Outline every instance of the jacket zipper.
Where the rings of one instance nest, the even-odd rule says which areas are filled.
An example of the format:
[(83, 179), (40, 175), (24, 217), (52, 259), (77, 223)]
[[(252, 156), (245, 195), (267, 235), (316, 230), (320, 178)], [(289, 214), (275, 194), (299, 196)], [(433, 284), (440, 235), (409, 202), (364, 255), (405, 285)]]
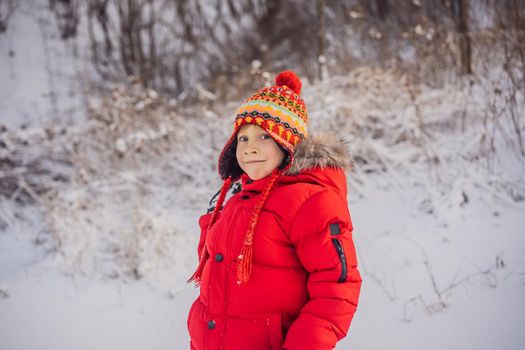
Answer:
[[(224, 335), (226, 334), (226, 330), (228, 318), (229, 308), (229, 296), (230, 286), (231, 280), (230, 275), (233, 268), (232, 259), (228, 259), (228, 267), (225, 267), (228, 269), (227, 273), (225, 289), (225, 293), (224, 316), (224, 325), (222, 331), (223, 336), (221, 338), (221, 347), (224, 341)], [(227, 250), (226, 254), (231, 257), (233, 256), (231, 251), (232, 239), (232, 234), (228, 234), (228, 239)], [(232, 224), (232, 228), (235, 228), (239, 217), (237, 214)], [(230, 231), (234, 233), (234, 230)]]
[(334, 245), (339, 257), (342, 267), (341, 273), (339, 279), (338, 278), (338, 283), (342, 283), (346, 281), (347, 273), (347, 269), (346, 258), (342, 244), (337, 238), (332, 238), (332, 242)]

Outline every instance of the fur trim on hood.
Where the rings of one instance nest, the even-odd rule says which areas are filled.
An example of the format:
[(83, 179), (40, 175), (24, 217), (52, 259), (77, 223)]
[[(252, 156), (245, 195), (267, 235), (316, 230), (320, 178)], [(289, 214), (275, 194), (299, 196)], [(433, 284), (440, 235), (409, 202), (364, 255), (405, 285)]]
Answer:
[(343, 137), (335, 135), (319, 134), (321, 135), (311, 135), (297, 146), (294, 153), (294, 161), (291, 167), (286, 171), (286, 175), (296, 175), (306, 169), (318, 167), (329, 167), (347, 169), (351, 168), (352, 162), (348, 150), (348, 141)]

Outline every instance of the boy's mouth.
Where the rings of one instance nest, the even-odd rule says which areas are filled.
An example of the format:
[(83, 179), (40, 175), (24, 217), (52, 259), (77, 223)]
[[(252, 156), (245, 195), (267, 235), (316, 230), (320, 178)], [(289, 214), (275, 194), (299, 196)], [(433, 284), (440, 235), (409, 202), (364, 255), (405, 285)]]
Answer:
[(247, 164), (258, 163), (264, 162), (264, 160), (251, 160), (250, 161), (246, 161), (243, 163)]

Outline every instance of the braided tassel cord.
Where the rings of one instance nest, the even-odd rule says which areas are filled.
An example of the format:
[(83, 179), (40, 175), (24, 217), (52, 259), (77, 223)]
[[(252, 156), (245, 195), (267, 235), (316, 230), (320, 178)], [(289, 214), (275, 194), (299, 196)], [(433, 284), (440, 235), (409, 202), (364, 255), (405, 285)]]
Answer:
[(270, 191), (281, 173), (277, 170), (270, 176), (272, 176), (264, 191), (251, 216), (249, 226), (243, 242), (243, 246), (238, 257), (237, 269), (238, 285), (246, 284), (250, 277), (252, 269), (253, 241), (254, 232), (258, 221), (261, 210), (265, 203)]

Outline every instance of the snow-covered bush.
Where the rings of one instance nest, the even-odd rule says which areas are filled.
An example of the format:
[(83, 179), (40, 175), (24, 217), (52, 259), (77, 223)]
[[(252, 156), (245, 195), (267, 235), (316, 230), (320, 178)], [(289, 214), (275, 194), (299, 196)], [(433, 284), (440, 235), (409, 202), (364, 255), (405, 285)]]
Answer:
[[(2, 133), (3, 157), (17, 164), (23, 159), (36, 159), (24, 171), (32, 175), (10, 181), (11, 192), (19, 196), (27, 193), (41, 204), (48, 222), (53, 245), (64, 261), (65, 270), (72, 274), (83, 273), (91, 275), (140, 277), (147, 276), (172, 263), (174, 256), (191, 252), (178, 252), (180, 240), (189, 235), (181, 235), (180, 223), (186, 216), (184, 211), (203, 212), (210, 197), (221, 186), (216, 171), (216, 159), (232, 128), (234, 111), (240, 101), (204, 103), (183, 107), (153, 91), (132, 84), (128, 87), (118, 86), (107, 96), (91, 103), (87, 124), (58, 131), (52, 128), (15, 132), (7, 130)], [(460, 212), (460, 208), (475, 200), (514, 202), (524, 200), (523, 161), (515, 146), (505, 141), (510, 129), (499, 123), (502, 118), (486, 118), (492, 111), (492, 100), (482, 93), (493, 88), (486, 79), (464, 85), (461, 81), (438, 88), (413, 83), (403, 72), (367, 67), (311, 85), (306, 80), (303, 94), (308, 106), (311, 132), (334, 132), (347, 139), (356, 166), (349, 177), (351, 200), (366, 195), (366, 188), (371, 182), (381, 191), (418, 187), (417, 198), (409, 198), (421, 211), (438, 217)], [(48, 169), (44, 176), (34, 165), (45, 160)], [(4, 173), (21, 171), (4, 161)], [(486, 139), (492, 137), (492, 151), (487, 152)], [(191, 259), (176, 259), (190, 265)], [(197, 239), (198, 232), (195, 224), (195, 234), (188, 236)]]
[(204, 211), (217, 183), (214, 157), (222, 140), (226, 138), (228, 128), (219, 126), (221, 122), (213, 112), (196, 107), (178, 112), (173, 101), (162, 97), (152, 90), (143, 90), (138, 84), (127, 87), (117, 86), (110, 95), (91, 103), (88, 121), (85, 125), (57, 130), (52, 125), (28, 130), (4, 130), (1, 135), (2, 193), (7, 198), (32, 200), (41, 205), (48, 223), (48, 229), (55, 249), (63, 259), (65, 271), (72, 274), (83, 273), (92, 275), (141, 277), (172, 261), (178, 248), (176, 242), (186, 236), (180, 234), (178, 221), (185, 216), (174, 208), (196, 208)]
[(74, 170), (69, 183), (56, 189), (52, 195), (46, 197), (45, 207), (51, 230), (57, 248), (63, 256), (67, 270), (72, 273), (102, 274), (108, 276), (125, 276), (142, 277), (167, 264), (172, 263), (178, 231), (178, 220), (185, 215), (173, 209), (184, 207), (205, 209), (207, 199), (212, 191), (214, 170), (210, 162), (216, 149), (211, 145), (216, 134), (213, 124), (217, 124), (217, 117), (210, 111), (202, 114), (196, 109), (183, 116), (176, 111), (174, 102), (159, 96), (154, 90), (143, 90), (137, 84), (128, 88), (116, 87), (111, 95), (91, 105), (87, 126), (64, 140), (64, 147)]
[[(441, 88), (412, 83), (408, 76), (396, 70), (386, 70), (378, 68), (361, 68), (339, 77), (334, 77), (305, 91), (305, 99), (309, 102), (310, 120), (314, 130), (336, 130), (348, 138), (357, 168), (352, 178), (357, 180), (351, 188), (358, 193), (367, 176), (386, 190), (396, 187), (422, 187), (420, 202), (423, 210), (429, 212), (444, 211), (464, 205), (476, 188), (485, 188), (485, 199), (490, 202), (494, 200), (514, 201), (523, 199), (525, 192), (522, 171), (523, 157), (516, 142), (508, 142), (509, 136), (515, 141), (514, 124), (509, 123), (512, 110), (501, 104), (500, 117), (493, 117), (493, 104), (498, 95), (486, 95), (487, 91), (496, 88), (491, 81), (485, 80), (450, 83)], [(521, 107), (519, 123), (522, 130), (525, 126), (524, 111)], [(487, 153), (487, 142), (490, 137), (493, 150)]]

